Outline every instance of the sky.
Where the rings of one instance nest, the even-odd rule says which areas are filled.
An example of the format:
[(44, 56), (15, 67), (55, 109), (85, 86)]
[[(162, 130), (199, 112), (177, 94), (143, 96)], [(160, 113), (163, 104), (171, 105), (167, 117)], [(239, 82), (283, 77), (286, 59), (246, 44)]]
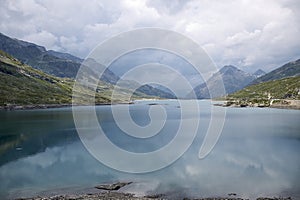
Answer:
[(230, 63), (244, 70), (252, 72), (260, 68), (269, 71), (286, 63), (300, 58), (300, 1), (284, 0), (226, 0), (222, 1), (212, 0), (92, 0), (85, 1), (79, 0), (0, 0), (0, 32), (12, 37), (28, 41), (44, 46), (49, 49), (70, 53), (79, 57), (84, 58), (100, 43), (116, 34), (138, 28), (149, 27), (155, 27), (172, 30), (181, 33), (197, 42), (209, 55), (219, 68)]

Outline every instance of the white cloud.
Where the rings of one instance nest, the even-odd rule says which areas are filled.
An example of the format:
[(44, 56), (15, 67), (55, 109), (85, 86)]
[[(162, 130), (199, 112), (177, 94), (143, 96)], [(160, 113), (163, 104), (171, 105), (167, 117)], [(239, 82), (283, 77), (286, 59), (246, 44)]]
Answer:
[(34, 15), (34, 13), (39, 12), (37, 13), (45, 12), (46, 10), (46, 9), (37, 3), (33, 0), (13, 0), (11, 1), (7, 1), (7, 5), (9, 10), (17, 12), (20, 12), (23, 16), (27, 16)]
[(300, 16), (298, 11), (300, 6), (298, 2), (290, 0), (242, 1), (231, 0), (225, 1), (202, 1), (192, 0), (188, 1), (178, 0), (174, 1), (166, 0), (126, 0), (98, 1), (94, 0), (83, 2), (79, 0), (65, 0), (61, 1), (45, 0), (22, 0), (16, 1), (4, 0), (0, 9), (0, 31), (10, 36), (29, 40), (38, 44), (44, 45), (49, 49), (65, 50), (83, 58), (99, 43), (115, 34), (135, 28), (146, 27), (157, 27), (169, 29), (182, 33), (190, 37), (203, 46), (219, 67), (229, 63), (245, 69), (254, 71), (257, 67), (269, 70), (286, 62), (300, 57), (299, 51), (300, 47)]
[(57, 49), (58, 47), (56, 45), (58, 41), (58, 38), (54, 35), (53, 34), (43, 30), (43, 31), (24, 36), (25, 37), (21, 38), (22, 40), (27, 41), (44, 46), (48, 47), (50, 49)]

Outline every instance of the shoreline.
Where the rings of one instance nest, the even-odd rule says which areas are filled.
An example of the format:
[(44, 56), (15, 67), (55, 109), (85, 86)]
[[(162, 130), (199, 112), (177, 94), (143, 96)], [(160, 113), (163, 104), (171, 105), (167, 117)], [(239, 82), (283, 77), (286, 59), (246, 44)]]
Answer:
[(67, 192), (59, 189), (51, 193), (45, 193), (35, 194), (35, 196), (27, 197), (12, 197), (8, 199), (21, 200), (113, 200), (117, 199), (128, 200), (153, 200), (172, 199), (195, 200), (250, 200), (291, 200), (295, 197), (287, 196), (279, 196), (261, 197), (261, 196), (249, 198), (244, 196), (241, 194), (232, 193), (228, 193), (226, 197), (226, 195), (207, 196), (209, 197), (201, 196), (190, 196), (187, 194), (181, 194), (180, 191), (176, 191), (165, 193), (145, 193), (138, 195), (138, 193), (130, 191), (128, 185), (134, 184), (137, 182), (116, 182), (112, 183), (101, 184), (90, 188), (86, 188), (80, 191), (71, 191)]
[(267, 108), (281, 109), (286, 110), (300, 110), (300, 107), (288, 106), (280, 105), (276, 106), (278, 105), (274, 106), (261, 106), (263, 107), (257, 106), (249, 106), (233, 105), (229, 106), (221, 104), (214, 104), (214, 106), (217, 106), (231, 108), (262, 108), (260, 109)]
[[(33, 105), (34, 104), (30, 105), (14, 105), (0, 106), (0, 111), (3, 110), (9, 111), (20, 110), (34, 110), (41, 109), (58, 108), (62, 108), (76, 106), (94, 106), (92, 105), (82, 105), (64, 104), (37, 104)], [(112, 103), (96, 103), (95, 106), (113, 105), (124, 104), (135, 104), (132, 102), (114, 102)]]
[[(230, 194), (229, 193), (227, 197), (214, 196), (208, 197), (177, 197), (179, 198), (169, 196), (164, 194), (156, 194), (141, 196), (136, 196), (135, 194), (131, 193), (124, 192), (108, 191), (103, 191), (95, 193), (75, 194), (61, 194), (50, 196), (44, 196), (44, 195), (32, 197), (20, 198), (16, 198), (13, 200), (113, 200), (117, 199), (128, 200), (165, 200), (172, 199), (195, 200), (249, 200), (249, 198), (244, 198), (236, 196), (236, 194)], [(253, 200), (293, 200), (293, 198), (291, 197), (255, 197), (257, 198), (253, 198)]]
[(218, 106), (224, 107), (243, 108), (274, 108), (279, 109), (296, 110), (300, 110), (300, 100), (295, 100), (281, 99), (276, 101), (279, 101), (275, 103), (265, 103), (261, 104), (257, 103), (252, 103), (250, 100), (249, 102), (245, 101), (235, 100), (225, 100), (224, 103), (217, 103), (213, 105)]
[[(227, 100), (206, 99), (211, 101), (214, 102), (224, 102), (222, 103), (215, 103), (212, 105), (217, 106), (225, 107), (240, 108), (274, 108), (279, 109), (296, 110), (300, 110), (300, 100), (281, 100), (285, 102), (286, 103), (275, 103), (270, 105), (250, 104), (244, 104), (237, 101)], [(32, 104), (30, 105), (12, 105), (0, 106), (0, 111), (5, 111), (26, 110), (36, 110), (40, 109), (59, 108), (65, 108), (75, 106), (94, 106), (92, 105), (84, 105), (62, 104)], [(100, 103), (96, 103), (95, 106), (115, 105), (128, 104), (134, 104), (134, 100), (129, 102), (114, 102)], [(149, 101), (155, 101), (159, 99), (157, 99), (149, 99)], [(140, 99), (142, 100), (136, 100), (138, 101), (142, 101), (146, 99)]]
[(6, 110), (10, 111), (17, 110), (29, 110), (40, 109), (55, 108), (70, 107), (73, 105), (71, 104), (37, 104), (35, 105), (14, 105), (0, 106), (0, 110)]

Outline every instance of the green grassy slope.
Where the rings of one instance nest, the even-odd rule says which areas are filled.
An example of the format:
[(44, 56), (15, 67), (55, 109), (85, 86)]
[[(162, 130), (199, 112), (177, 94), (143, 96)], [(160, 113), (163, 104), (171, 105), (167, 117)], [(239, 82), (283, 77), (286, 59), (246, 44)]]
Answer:
[(61, 104), (70, 103), (71, 101), (72, 81), (69, 79), (62, 79), (51, 76), (44, 73), (40, 71), (34, 69), (27, 65), (22, 64), (21, 62), (4, 52), (0, 50), (0, 106), (9, 105), (9, 104), (16, 105), (44, 104)]
[[(72, 79), (55, 77), (42, 72), (22, 63), (5, 52), (0, 50), (0, 106), (26, 105), (49, 104), (71, 104), (72, 98), (72, 89), (74, 81)], [(97, 104), (102, 103), (111, 103), (111, 94), (113, 90), (113, 86), (100, 81), (97, 90), (95, 100)], [(121, 88), (121, 92), (118, 96), (118, 101), (123, 101), (125, 96), (129, 91)], [(132, 98), (146, 97), (148, 96), (141, 93), (136, 93)], [(92, 94), (92, 91), (82, 90), (82, 94)]]
[(261, 101), (269, 100), (267, 99), (270, 97), (273, 99), (287, 99), (300, 100), (300, 76), (295, 76), (297, 77), (290, 77), (278, 80), (276, 80), (265, 82), (258, 84), (249, 86), (237, 92), (230, 95), (228, 95), (227, 99), (238, 99), (243, 100), (250, 101), (254, 103), (258, 103)]

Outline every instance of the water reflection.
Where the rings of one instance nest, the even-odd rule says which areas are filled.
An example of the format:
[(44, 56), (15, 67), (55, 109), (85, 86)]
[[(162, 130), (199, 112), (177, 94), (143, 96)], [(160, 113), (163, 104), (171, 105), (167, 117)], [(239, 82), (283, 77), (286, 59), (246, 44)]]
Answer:
[[(136, 183), (128, 187), (127, 191), (137, 192), (141, 194), (150, 193), (165, 193), (175, 198), (186, 196), (224, 196), (232, 192), (245, 197), (286, 195), (298, 198), (300, 197), (300, 159), (299, 155), (300, 149), (300, 139), (299, 111), (268, 109), (228, 109), (227, 119), (220, 139), (210, 155), (201, 161), (197, 156), (210, 117), (209, 110), (203, 108), (202, 123), (197, 137), (193, 144), (183, 157), (167, 168), (151, 173), (138, 175), (122, 173), (111, 169), (101, 164), (90, 155), (80, 142), (74, 128), (70, 109), (56, 109), (32, 111), (0, 112), (1, 125), (0, 152), (0, 199), (18, 196), (29, 196), (38, 194), (42, 191), (60, 188), (80, 188), (91, 187), (100, 183), (121, 180), (132, 180)], [(158, 137), (133, 147), (136, 142), (123, 138), (118, 138), (118, 132), (109, 115), (109, 107), (98, 107), (99, 111), (104, 119), (101, 123), (107, 128), (109, 135), (114, 142), (133, 151), (142, 151), (160, 147), (169, 139), (173, 137), (171, 128), (166, 131)], [(180, 115), (171, 109), (173, 102), (167, 102), (172, 115), (169, 125), (172, 127)], [(138, 116), (135, 120), (139, 119), (142, 114), (149, 106), (145, 103), (142, 107), (132, 108), (135, 112), (132, 116)], [(139, 163), (131, 163), (135, 165)]]

